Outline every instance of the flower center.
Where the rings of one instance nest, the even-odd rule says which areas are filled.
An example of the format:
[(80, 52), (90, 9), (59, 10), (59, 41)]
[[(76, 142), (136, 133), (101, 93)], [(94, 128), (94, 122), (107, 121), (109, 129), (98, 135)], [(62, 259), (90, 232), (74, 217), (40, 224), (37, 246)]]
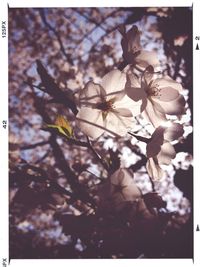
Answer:
[(113, 108), (113, 101), (111, 100), (107, 101), (105, 101), (97, 104), (96, 107), (98, 109), (99, 109), (104, 112), (107, 112)]
[(147, 87), (146, 92), (148, 96), (155, 96), (159, 98), (161, 97), (161, 88), (159, 88), (159, 84), (154, 84), (153, 86)]
[(113, 103), (114, 103), (114, 99), (110, 99), (109, 101), (105, 101), (97, 104), (96, 107), (98, 109), (102, 111), (102, 117), (105, 122), (105, 120), (109, 112), (110, 111), (114, 108)]

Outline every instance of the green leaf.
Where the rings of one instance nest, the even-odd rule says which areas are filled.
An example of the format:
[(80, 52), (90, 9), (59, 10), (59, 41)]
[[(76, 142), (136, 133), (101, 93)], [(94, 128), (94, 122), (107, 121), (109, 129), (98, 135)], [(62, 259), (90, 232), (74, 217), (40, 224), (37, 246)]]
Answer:
[(70, 125), (69, 121), (65, 119), (62, 115), (58, 115), (57, 119), (56, 117), (55, 125), (53, 124), (47, 124), (48, 129), (49, 128), (53, 128), (57, 129), (60, 134), (64, 135), (69, 138), (71, 138), (73, 134), (73, 130), (71, 126)]

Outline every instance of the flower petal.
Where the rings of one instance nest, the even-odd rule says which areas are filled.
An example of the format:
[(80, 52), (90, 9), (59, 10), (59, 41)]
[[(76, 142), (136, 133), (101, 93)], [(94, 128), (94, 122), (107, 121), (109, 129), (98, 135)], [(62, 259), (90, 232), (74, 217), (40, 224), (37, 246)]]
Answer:
[[(167, 121), (164, 111), (162, 112), (156, 108), (158, 107), (154, 105), (154, 103), (147, 99), (147, 103), (145, 109), (142, 114), (145, 119), (151, 123), (152, 123), (155, 128), (159, 127), (160, 125), (163, 121)], [(161, 107), (160, 108), (161, 110)]]
[(125, 87), (125, 89), (128, 96), (130, 98), (134, 101), (137, 102), (147, 98), (147, 95), (144, 89), (140, 87), (142, 86), (141, 85), (137, 77), (133, 75), (129, 75), (127, 79), (126, 89)]
[(123, 179), (121, 183), (122, 186), (125, 187), (126, 187), (132, 184), (133, 182), (133, 176), (131, 176), (129, 172), (125, 169), (122, 169), (124, 174)]
[(174, 147), (168, 142), (164, 142), (162, 146), (161, 145), (161, 150), (158, 154), (157, 156), (158, 164), (170, 165), (168, 164), (170, 164), (172, 159), (175, 158), (176, 154)]
[(162, 178), (164, 174), (164, 171), (162, 169), (158, 164), (154, 158), (150, 158), (147, 160), (146, 167), (147, 171), (150, 177), (155, 180), (158, 180)]
[(142, 101), (134, 102), (131, 98), (126, 95), (119, 101), (114, 102), (115, 110), (123, 109), (124, 108), (130, 110), (132, 114), (132, 116), (136, 116), (140, 114), (141, 113), (141, 109)]
[(141, 83), (138, 77), (139, 76), (137, 76), (133, 73), (128, 75), (127, 76), (127, 80), (126, 87), (131, 87), (132, 89), (132, 87), (136, 88), (140, 88), (141, 87)]
[(98, 84), (92, 82), (88, 82), (85, 86), (80, 92), (79, 100), (81, 105), (93, 105), (103, 101), (105, 99), (106, 93), (104, 89)]
[(175, 81), (169, 77), (167, 76), (164, 77), (166, 78), (160, 78), (156, 79), (151, 83), (150, 90), (157, 92), (158, 94), (155, 96), (153, 96), (161, 101), (167, 101), (165, 102), (171, 101), (177, 98), (182, 90), (182, 88), (181, 84)]
[(117, 70), (113, 70), (108, 73), (102, 78), (102, 82), (101, 84), (104, 89), (105, 89), (107, 97), (109, 95), (112, 97), (110, 98), (116, 97), (123, 92), (127, 80), (126, 78), (126, 74), (121, 72), (122, 71)]
[(133, 54), (138, 51), (141, 50), (140, 39), (140, 32), (137, 27), (138, 26), (133, 25), (131, 29), (126, 33), (126, 40), (128, 44), (128, 52), (132, 52)]
[(121, 34), (122, 32), (123, 37), (121, 43), (123, 51), (123, 56), (124, 60), (128, 63), (133, 63), (134, 57), (137, 52), (141, 50), (140, 39), (140, 33), (137, 27), (138, 26), (133, 25), (133, 27), (126, 33), (123, 31), (126, 29), (122, 29)]
[[(119, 204), (119, 200), (122, 201), (133, 201), (137, 198), (141, 196), (141, 192), (140, 191), (136, 185), (133, 180), (133, 178), (130, 174), (126, 169), (119, 169), (110, 177), (111, 185), (112, 186), (113, 184), (113, 189), (112, 191), (115, 204)], [(119, 184), (120, 187), (118, 187), (122, 189), (118, 191), (114, 190), (116, 185), (117, 187)]]
[(149, 158), (157, 156), (158, 154), (161, 150), (161, 145), (156, 143), (157, 142), (152, 143), (154, 142), (150, 142), (147, 146), (146, 151), (147, 158)]
[(165, 78), (159, 78), (154, 80), (152, 83), (153, 87), (156, 84), (160, 85), (159, 86), (159, 88), (166, 88), (170, 87), (178, 91), (179, 92), (181, 92), (183, 90), (182, 85), (174, 80), (168, 76), (167, 75), (163, 77)]
[(113, 173), (110, 177), (110, 178), (111, 186), (112, 184), (117, 185), (121, 184), (124, 178), (125, 174), (123, 170), (124, 169), (119, 168), (121, 169), (119, 169)]
[(126, 117), (132, 117), (133, 116), (131, 111), (129, 109), (125, 108), (115, 108), (115, 113), (118, 113), (119, 116)]
[[(81, 108), (77, 115), (78, 125), (85, 134), (93, 138), (98, 138), (104, 131), (103, 127), (104, 125), (101, 111), (97, 110), (98, 109), (93, 109), (85, 107), (84, 107), (82, 108)], [(99, 126), (101, 127), (98, 127)]]
[(133, 181), (129, 186), (125, 187), (122, 191), (124, 197), (126, 201), (133, 201), (140, 197), (141, 197), (141, 193), (139, 189)]
[(183, 136), (184, 131), (183, 127), (184, 126), (178, 123), (173, 123), (172, 126), (171, 126), (167, 128), (166, 129), (164, 133), (164, 139), (168, 141), (173, 141), (178, 139)]
[(157, 127), (152, 135), (152, 139), (151, 137), (152, 141), (150, 142), (155, 143), (160, 143), (158, 144), (162, 145), (164, 140), (164, 135), (166, 128), (162, 126), (158, 126), (160, 127)]
[(143, 50), (138, 53), (138, 54), (135, 58), (135, 63), (140, 67), (144, 69), (150, 65), (153, 66), (156, 71), (158, 70), (156, 69), (158, 69), (160, 65), (159, 61), (157, 57), (157, 54), (153, 51), (150, 52), (150, 51)]
[[(178, 97), (179, 96), (179, 92), (176, 90), (170, 87), (166, 87), (164, 88), (158, 89), (159, 90), (158, 95), (152, 96), (152, 99), (156, 98), (157, 99), (160, 101), (162, 101), (167, 102), (172, 101)], [(158, 88), (154, 89), (152, 86), (151, 88), (153, 91), (155, 90)]]
[(119, 114), (115, 112), (109, 112), (106, 118), (105, 122), (105, 126), (108, 130), (117, 134), (121, 136), (124, 136), (127, 132), (128, 130), (133, 128), (135, 125), (135, 121), (133, 117), (124, 117)]
[(184, 114), (185, 110), (185, 103), (186, 103), (184, 98), (180, 93), (177, 98), (169, 102), (160, 101), (160, 100), (154, 98), (153, 100), (155, 108), (162, 113), (170, 115), (180, 115)]
[(133, 182), (133, 176), (131, 176), (129, 172), (125, 169), (121, 168), (119, 169), (113, 173), (110, 177), (111, 184), (118, 185), (122, 185), (120, 186), (125, 187), (129, 185)]
[(160, 127), (156, 128), (156, 129), (152, 135), (151, 140), (147, 145), (146, 150), (147, 157), (149, 158), (157, 156), (157, 154), (161, 151), (161, 147), (164, 141), (164, 133), (165, 129), (163, 127)]

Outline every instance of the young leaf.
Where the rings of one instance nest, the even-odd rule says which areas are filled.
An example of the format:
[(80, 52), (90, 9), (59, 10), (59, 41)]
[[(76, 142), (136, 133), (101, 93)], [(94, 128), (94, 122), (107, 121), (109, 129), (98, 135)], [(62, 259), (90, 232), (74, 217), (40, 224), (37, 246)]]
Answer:
[(55, 125), (53, 124), (47, 124), (47, 127), (52, 128), (54, 128), (58, 130), (60, 134), (62, 134), (69, 138), (71, 138), (73, 134), (73, 130), (68, 121), (68, 120), (65, 119), (62, 115), (58, 115), (57, 119), (56, 117)]

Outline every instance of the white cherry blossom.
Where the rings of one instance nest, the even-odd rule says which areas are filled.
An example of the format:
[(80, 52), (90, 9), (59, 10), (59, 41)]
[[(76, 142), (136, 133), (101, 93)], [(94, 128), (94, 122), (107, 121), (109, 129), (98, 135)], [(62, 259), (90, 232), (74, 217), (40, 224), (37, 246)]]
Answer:
[(181, 93), (183, 89), (182, 88), (181, 84), (175, 81), (168, 76), (164, 76), (163, 78), (155, 78), (155, 75), (153, 75), (153, 70), (152, 66), (149, 66), (144, 73), (141, 80), (134, 74), (129, 75), (129, 80), (126, 88), (127, 94), (133, 101), (138, 102), (142, 101), (141, 110), (142, 114), (146, 120), (152, 123), (154, 127), (158, 127), (162, 122), (167, 120), (165, 115), (182, 115), (185, 111), (185, 99)]
[(113, 199), (116, 204), (119, 204), (120, 202), (129, 201), (134, 201), (141, 196), (141, 192), (140, 191), (136, 185), (133, 180), (133, 178), (130, 174), (126, 169), (118, 169), (110, 178), (111, 188), (111, 192)]
[(150, 65), (151, 65), (156, 69), (158, 69), (160, 64), (159, 63), (159, 59), (158, 61), (157, 54), (153, 51), (149, 51), (143, 50), (140, 44), (140, 37), (141, 33), (138, 29), (137, 26), (133, 25), (131, 29), (126, 32), (126, 30), (125, 26), (120, 26), (119, 30), (123, 37), (121, 41), (121, 44), (123, 52), (123, 57), (125, 62), (136, 66), (143, 70)]
[(102, 208), (119, 210), (123, 208), (128, 202), (132, 202), (136, 200), (141, 197), (141, 192), (134, 182), (133, 178), (127, 170), (125, 169), (120, 168), (112, 174), (104, 184), (100, 187), (99, 194), (99, 204)]
[(178, 140), (183, 134), (184, 133), (183, 126), (177, 123), (173, 123), (170, 127), (165, 127), (161, 126), (156, 129), (153, 134), (151, 140), (147, 145), (146, 152), (148, 160), (146, 165), (147, 171), (150, 177), (155, 180), (159, 179), (163, 177), (164, 173), (160, 165), (168, 165), (170, 164), (172, 159), (175, 158), (176, 154), (174, 148), (170, 142), (171, 141)]
[(86, 84), (85, 88), (81, 90), (79, 98), (80, 109), (77, 115), (78, 124), (81, 130), (87, 135), (93, 138), (98, 138), (105, 131), (113, 135), (118, 136), (122, 136), (126, 134), (128, 130), (134, 127), (134, 116), (137, 116), (140, 112), (140, 106), (141, 102), (134, 103), (125, 93), (125, 86), (127, 81), (126, 74), (121, 72), (118, 70), (111, 71), (103, 77), (101, 84), (98, 84), (90, 81)]

